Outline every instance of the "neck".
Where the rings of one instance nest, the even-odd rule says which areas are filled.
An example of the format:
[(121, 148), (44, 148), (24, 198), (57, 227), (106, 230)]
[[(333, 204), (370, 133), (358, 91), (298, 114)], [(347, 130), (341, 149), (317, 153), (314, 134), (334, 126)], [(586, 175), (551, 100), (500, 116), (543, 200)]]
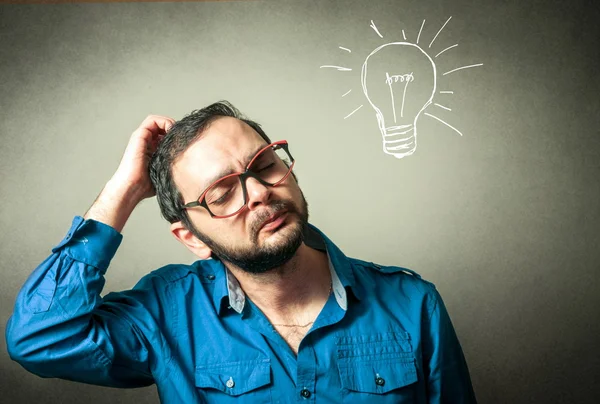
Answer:
[(282, 266), (262, 274), (250, 274), (237, 268), (233, 268), (228, 265), (228, 269), (235, 275), (245, 293), (263, 312), (271, 322), (278, 323), (312, 321), (321, 309), (328, 298), (330, 293), (331, 277), (328, 261), (326, 254), (308, 247), (303, 242), (292, 259)]

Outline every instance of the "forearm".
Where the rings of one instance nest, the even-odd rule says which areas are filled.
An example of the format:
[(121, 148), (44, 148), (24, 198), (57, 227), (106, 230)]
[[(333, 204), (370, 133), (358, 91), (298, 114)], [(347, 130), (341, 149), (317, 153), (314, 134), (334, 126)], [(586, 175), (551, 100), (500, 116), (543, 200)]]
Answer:
[(126, 222), (139, 202), (144, 198), (143, 190), (138, 187), (126, 185), (119, 181), (113, 178), (106, 185), (95, 201), (85, 214), (84, 219), (92, 219), (110, 226), (118, 232), (122, 232)]
[(108, 182), (94, 203), (83, 217), (87, 219), (92, 219), (108, 225), (121, 232), (127, 220), (138, 203), (145, 198), (149, 198), (155, 194), (148, 172), (148, 164), (159, 143), (174, 122), (172, 118), (149, 115), (132, 135), (126, 148), (122, 159), (112, 178)]

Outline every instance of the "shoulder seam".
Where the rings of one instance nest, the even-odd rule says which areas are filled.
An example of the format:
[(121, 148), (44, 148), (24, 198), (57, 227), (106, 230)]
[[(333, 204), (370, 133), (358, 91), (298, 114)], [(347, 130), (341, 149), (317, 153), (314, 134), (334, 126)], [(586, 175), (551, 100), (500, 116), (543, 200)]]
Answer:
[(191, 273), (194, 272), (192, 265), (178, 264), (170, 264), (152, 271), (149, 275), (152, 277), (157, 277), (169, 284), (177, 281), (186, 277)]

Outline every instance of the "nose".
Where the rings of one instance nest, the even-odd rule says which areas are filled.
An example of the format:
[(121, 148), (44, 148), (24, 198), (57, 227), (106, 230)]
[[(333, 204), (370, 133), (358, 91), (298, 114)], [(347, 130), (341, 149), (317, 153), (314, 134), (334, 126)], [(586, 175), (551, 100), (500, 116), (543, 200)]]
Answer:
[(271, 196), (271, 187), (262, 184), (255, 178), (250, 177), (246, 179), (247, 201), (247, 208), (250, 210), (254, 210), (262, 205), (268, 204), (268, 202)]

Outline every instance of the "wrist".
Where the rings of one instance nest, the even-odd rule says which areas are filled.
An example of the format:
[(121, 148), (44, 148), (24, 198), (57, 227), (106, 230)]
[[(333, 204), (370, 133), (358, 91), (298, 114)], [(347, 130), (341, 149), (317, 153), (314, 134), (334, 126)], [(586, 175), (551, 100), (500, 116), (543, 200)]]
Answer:
[(139, 187), (130, 186), (111, 179), (106, 185), (91, 207), (84, 216), (85, 219), (92, 219), (113, 227), (116, 231), (121, 232), (132, 212), (139, 202), (144, 198)]
[(100, 195), (100, 196), (111, 200), (116, 203), (125, 207), (131, 207), (132, 210), (140, 202), (145, 198), (145, 190), (140, 186), (120, 181), (112, 177), (106, 184)]

